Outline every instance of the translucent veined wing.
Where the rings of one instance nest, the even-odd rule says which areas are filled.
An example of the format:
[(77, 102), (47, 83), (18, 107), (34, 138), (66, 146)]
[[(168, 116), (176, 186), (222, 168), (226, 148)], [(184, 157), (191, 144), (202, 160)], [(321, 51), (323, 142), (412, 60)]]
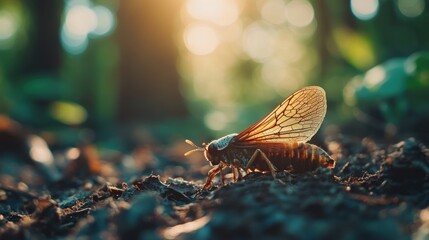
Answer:
[(270, 113), (266, 116), (245, 130), (235, 137), (235, 141), (237, 145), (255, 142), (306, 142), (311, 139), (318, 130), (325, 116), (327, 107), (325, 92), (321, 87), (315, 86), (309, 86), (297, 91), (291, 95)]

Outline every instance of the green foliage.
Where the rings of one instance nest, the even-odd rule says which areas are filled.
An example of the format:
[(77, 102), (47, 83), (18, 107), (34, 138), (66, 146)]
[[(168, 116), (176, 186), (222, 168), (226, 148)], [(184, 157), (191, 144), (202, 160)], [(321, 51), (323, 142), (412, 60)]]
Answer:
[(428, 109), (427, 99), (427, 95), (429, 91), (429, 54), (426, 52), (418, 52), (405, 59), (391, 59), (369, 70), (363, 75), (359, 75), (355, 77), (349, 82), (344, 91), (346, 102), (350, 106), (361, 109), (366, 112), (379, 111), (387, 123), (399, 124), (410, 112), (417, 113), (413, 116), (419, 119), (428, 115), (426, 110)]

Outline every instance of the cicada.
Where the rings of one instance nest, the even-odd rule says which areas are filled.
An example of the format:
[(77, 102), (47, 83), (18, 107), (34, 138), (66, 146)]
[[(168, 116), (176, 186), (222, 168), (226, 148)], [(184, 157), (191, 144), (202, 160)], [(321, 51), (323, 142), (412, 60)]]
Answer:
[(242, 176), (242, 171), (248, 173), (253, 171), (270, 172), (275, 179), (276, 172), (284, 170), (297, 173), (312, 171), (320, 167), (332, 169), (335, 165), (335, 160), (321, 148), (315, 145), (307, 143), (315, 134), (321, 126), (327, 110), (326, 95), (324, 90), (317, 86), (311, 86), (300, 89), (291, 95), (266, 116), (240, 133), (234, 133), (212, 141), (208, 144), (203, 143), (201, 147), (196, 146), (192, 141), (185, 141), (196, 148), (187, 152), (185, 156), (197, 151), (203, 151), (205, 157), (214, 168), (209, 171), (207, 180), (202, 189), (206, 189), (210, 187), (215, 176), (220, 173), (222, 183), (224, 182), (223, 169), (229, 166), (232, 170), (234, 183)]

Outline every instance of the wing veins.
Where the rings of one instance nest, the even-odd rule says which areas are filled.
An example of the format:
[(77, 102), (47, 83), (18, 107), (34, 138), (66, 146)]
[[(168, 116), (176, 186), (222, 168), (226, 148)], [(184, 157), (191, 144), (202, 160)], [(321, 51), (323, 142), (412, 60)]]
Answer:
[(236, 137), (236, 141), (245, 144), (245, 142), (261, 141), (278, 142), (297, 141), (306, 142), (316, 133), (322, 122), (326, 112), (326, 99), (324, 90), (319, 87), (306, 87), (294, 93), (287, 98), (271, 112), (266, 116), (245, 130)]

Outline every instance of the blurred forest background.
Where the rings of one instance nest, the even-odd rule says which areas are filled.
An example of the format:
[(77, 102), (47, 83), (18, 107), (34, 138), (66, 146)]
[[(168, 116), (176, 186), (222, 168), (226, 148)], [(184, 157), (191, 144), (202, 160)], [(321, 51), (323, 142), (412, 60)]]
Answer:
[[(103, 239), (107, 236), (111, 239), (283, 239), (287, 236), (298, 239), (427, 239), (429, 222), (429, 166), (428, 161), (429, 131), (429, 0), (92, 0), (0, 0), (0, 239)], [(184, 153), (192, 149), (184, 140), (189, 139), (198, 145), (244, 129), (267, 114), (293, 92), (308, 85), (321, 85), (327, 92), (328, 111), (321, 128), (311, 141), (334, 156), (338, 163), (333, 170), (320, 169), (308, 174), (280, 172), (274, 182), (270, 174), (248, 173), (244, 180), (218, 189), (225, 176), (227, 185), (235, 179), (229, 170), (214, 179), (213, 189), (201, 190), (211, 167), (201, 152), (184, 157)], [(308, 166), (308, 160), (298, 164)]]
[[(426, 0), (352, 0), (348, 1), (268, 0), (245, 1), (229, 0), (169, 0), (161, 1), (139, 0), (68, 0), (62, 1), (0, 0), (0, 137), (2, 154), (19, 147), (20, 135), (35, 134), (42, 140), (52, 149), (62, 149), (95, 142), (96, 147), (126, 152), (141, 144), (153, 143), (170, 144), (189, 138), (198, 142), (220, 137), (226, 133), (239, 132), (271, 110), (291, 93), (306, 85), (320, 85), (326, 90), (328, 99), (328, 114), (320, 134), (324, 135), (345, 133), (357, 138), (369, 136), (390, 142), (409, 136), (414, 136), (427, 143), (429, 105), (428, 101), (429, 85), (429, 4)], [(181, 145), (180, 154), (187, 150)]]

